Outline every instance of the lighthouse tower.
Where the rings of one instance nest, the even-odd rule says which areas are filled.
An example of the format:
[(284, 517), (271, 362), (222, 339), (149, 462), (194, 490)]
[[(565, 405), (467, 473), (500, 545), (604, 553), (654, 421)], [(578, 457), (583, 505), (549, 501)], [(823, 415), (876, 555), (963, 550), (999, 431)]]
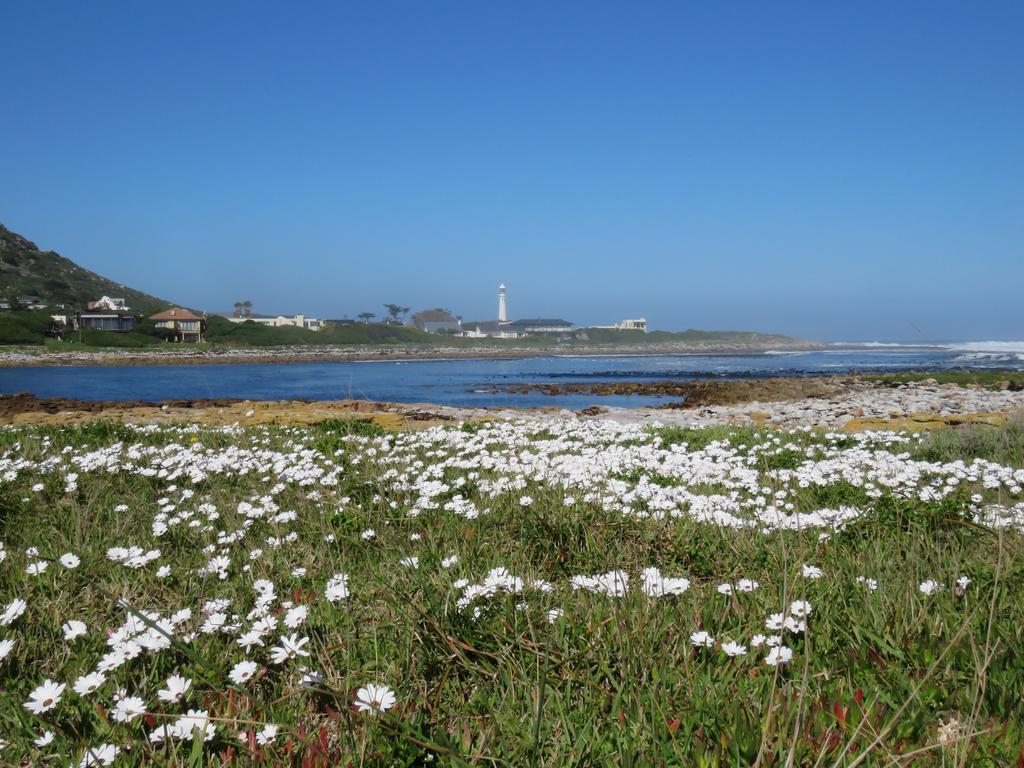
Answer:
[(497, 319), (499, 323), (507, 322), (506, 301), (506, 287), (504, 283), (499, 285), (498, 294), (498, 315)]

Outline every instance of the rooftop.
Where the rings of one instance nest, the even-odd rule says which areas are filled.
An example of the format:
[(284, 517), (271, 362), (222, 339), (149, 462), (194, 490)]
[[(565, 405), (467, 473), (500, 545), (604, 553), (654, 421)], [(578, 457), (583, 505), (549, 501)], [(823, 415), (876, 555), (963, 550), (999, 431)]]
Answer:
[(560, 319), (537, 318), (531, 319), (521, 319), (501, 324), (505, 326), (516, 328), (547, 327), (572, 327), (574, 323)]
[(202, 318), (187, 310), (179, 308), (174, 308), (157, 314), (150, 317), (151, 320), (159, 321), (180, 320), (201, 320)]

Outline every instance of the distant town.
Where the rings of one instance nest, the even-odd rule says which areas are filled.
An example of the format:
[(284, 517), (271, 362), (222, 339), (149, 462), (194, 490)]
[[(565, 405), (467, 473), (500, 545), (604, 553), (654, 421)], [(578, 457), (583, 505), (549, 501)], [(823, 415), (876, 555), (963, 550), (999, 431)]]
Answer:
[[(170, 307), (148, 317), (170, 342), (203, 342), (208, 317), (216, 316), (237, 324), (249, 323), (272, 328), (294, 327), (316, 332), (327, 328), (374, 322), (389, 325), (411, 327), (427, 333), (453, 337), (515, 339), (542, 336), (565, 340), (588, 340), (587, 330), (603, 329), (647, 333), (646, 318), (626, 319), (614, 324), (581, 326), (560, 318), (535, 318), (509, 319), (508, 287), (503, 283), (498, 286), (496, 313), (493, 319), (467, 321), (447, 308), (422, 309), (409, 316), (412, 308), (394, 304), (382, 304), (385, 311), (380, 317), (374, 312), (361, 312), (354, 318), (323, 319), (300, 313), (291, 315), (254, 313), (252, 301), (237, 301), (230, 313), (197, 313), (181, 307)], [(0, 309), (61, 310), (51, 315), (54, 335), (85, 330), (130, 332), (144, 316), (134, 311), (125, 298), (102, 295), (78, 310), (63, 305), (50, 305), (35, 295), (19, 295), (12, 301), (0, 301)]]
[[(647, 319), (628, 319), (616, 324), (581, 327), (562, 319), (535, 318), (508, 320), (508, 294), (506, 285), (502, 283), (498, 288), (496, 317), (488, 320), (468, 321), (446, 308), (432, 308), (418, 311), (405, 319), (412, 308), (394, 304), (382, 305), (386, 311), (379, 321), (385, 324), (409, 326), (428, 333), (474, 338), (523, 338), (536, 335), (577, 338), (589, 328), (642, 331), (647, 331)], [(371, 312), (360, 313), (355, 318), (321, 319), (302, 314), (292, 316), (253, 314), (250, 302), (237, 302), (233, 313), (221, 315), (234, 323), (252, 322), (273, 327), (293, 326), (318, 331), (331, 324), (342, 326), (359, 322), (370, 323), (378, 316)]]

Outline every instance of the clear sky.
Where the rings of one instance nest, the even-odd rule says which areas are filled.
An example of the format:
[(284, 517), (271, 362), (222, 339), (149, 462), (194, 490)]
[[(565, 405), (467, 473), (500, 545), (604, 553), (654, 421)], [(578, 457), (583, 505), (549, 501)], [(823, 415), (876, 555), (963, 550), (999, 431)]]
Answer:
[(0, 8), (4, 45), (0, 75), (0, 223), (109, 277), (190, 306), (217, 311), (247, 297), (258, 312), (297, 312), (336, 318), (394, 302), (418, 308), (443, 305), (468, 318), (494, 318), (498, 282), (509, 284), (509, 317), (558, 316), (582, 324), (646, 316), (654, 328), (730, 328), (781, 332), (817, 339), (1024, 339), (1024, 2), (596, 2), (500, 2), (228, 3), (50, 2), (35, 0)]

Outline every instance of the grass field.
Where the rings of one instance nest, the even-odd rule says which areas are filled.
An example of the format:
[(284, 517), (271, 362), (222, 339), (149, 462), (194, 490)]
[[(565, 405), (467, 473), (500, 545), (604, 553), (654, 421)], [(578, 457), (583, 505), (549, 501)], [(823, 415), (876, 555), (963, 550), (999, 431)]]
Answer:
[(1023, 459), (1019, 428), (916, 436), (719, 429), (650, 431), (595, 422), (467, 425), (395, 434), (341, 421), (312, 428), (131, 427), (103, 422), (82, 428), (0, 428), (0, 762), (4, 765), (118, 765), (895, 766), (1017, 765), (1024, 757)]
[(1011, 388), (1017, 390), (1024, 388), (1024, 371), (999, 370), (983, 371), (974, 370), (970, 371), (915, 371), (887, 374), (874, 374), (862, 376), (865, 380), (891, 384), (903, 384), (931, 379), (940, 384), (955, 384), (961, 386), (977, 386), (989, 389)]

